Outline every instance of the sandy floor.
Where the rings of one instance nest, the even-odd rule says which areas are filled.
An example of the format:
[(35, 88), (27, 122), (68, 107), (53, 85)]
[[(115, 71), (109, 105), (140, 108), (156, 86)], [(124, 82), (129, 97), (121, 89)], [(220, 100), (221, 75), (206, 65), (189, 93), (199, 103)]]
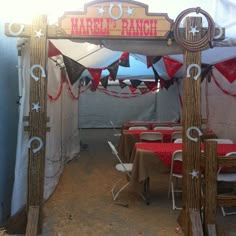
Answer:
[[(171, 210), (171, 200), (167, 198), (168, 174), (159, 174), (151, 179), (151, 203), (148, 207), (142, 198), (128, 189), (121, 194), (117, 202), (112, 201), (111, 190), (112, 186), (119, 176), (114, 167), (116, 160), (112, 154), (107, 144), (107, 140), (117, 143), (118, 139), (112, 135), (112, 130), (108, 129), (103, 129), (93, 130), (81, 130), (81, 139), (83, 144), (87, 144), (87, 148), (83, 149), (79, 157), (66, 164), (65, 169), (59, 184), (54, 193), (46, 203), (44, 207), (44, 220), (43, 235), (74, 236), (132, 236), (136, 235), (151, 236), (167, 236), (184, 235), (180, 232), (176, 233), (176, 227), (178, 227), (176, 220), (180, 212)], [(236, 235), (236, 216), (221, 217), (219, 213), (219, 217), (223, 225), (227, 220), (227, 231), (229, 236)]]

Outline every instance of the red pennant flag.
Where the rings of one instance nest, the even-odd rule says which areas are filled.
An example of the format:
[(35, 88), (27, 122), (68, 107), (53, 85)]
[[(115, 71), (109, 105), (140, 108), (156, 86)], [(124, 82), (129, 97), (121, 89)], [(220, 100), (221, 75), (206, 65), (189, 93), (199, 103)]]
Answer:
[(48, 46), (48, 57), (50, 57), (57, 56), (63, 54), (51, 43), (53, 42), (49, 41)]
[(231, 83), (233, 83), (236, 79), (236, 58), (232, 58), (232, 59), (221, 62), (215, 64), (214, 66), (227, 80)]
[(130, 67), (129, 57), (129, 53), (128, 52), (124, 52), (121, 56), (119, 60), (119, 65), (123, 66), (124, 67)]
[(182, 67), (182, 63), (179, 62), (171, 58), (167, 57), (163, 57), (163, 59), (166, 69), (167, 73), (170, 78), (172, 78), (177, 71)]
[(151, 60), (149, 56), (146, 56), (146, 60), (147, 68), (149, 68), (153, 65), (152, 64)]
[(94, 89), (96, 89), (99, 84), (99, 83), (101, 79), (101, 77), (102, 69), (87, 68), (87, 69), (93, 78), (92, 85), (93, 83)]
[(134, 86), (129, 85), (129, 88), (132, 93), (133, 93), (138, 89), (133, 87)]
[(152, 91), (157, 89), (157, 87), (156, 82), (144, 82), (144, 83), (147, 87), (148, 89)]

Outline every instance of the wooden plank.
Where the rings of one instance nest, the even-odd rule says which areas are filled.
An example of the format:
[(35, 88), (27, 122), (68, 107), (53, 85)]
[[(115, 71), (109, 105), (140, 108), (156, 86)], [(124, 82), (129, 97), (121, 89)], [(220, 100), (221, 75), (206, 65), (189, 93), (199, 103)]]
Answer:
[[(43, 71), (38, 68), (33, 69), (34, 78), (31, 73), (30, 82), (30, 88), (29, 107), (32, 107), (32, 103), (39, 103), (40, 107), (38, 112), (31, 110), (29, 113), (29, 137), (37, 137), (42, 140), (43, 146), (38, 152), (34, 153), (32, 148), (30, 148), (28, 153), (29, 157), (28, 168), (28, 184), (27, 203), (27, 207), (32, 206), (39, 206), (39, 225), (38, 230), (41, 231), (42, 222), (41, 221), (41, 209), (43, 202), (44, 179), (45, 165), (45, 155), (47, 122), (45, 122), (47, 119), (47, 79), (44, 75)], [(40, 65), (46, 72), (47, 54), (46, 52), (47, 48), (47, 16), (37, 16), (32, 20), (32, 25), (30, 43), (30, 68), (36, 65)], [(35, 80), (34, 77), (38, 77), (38, 80)]]
[[(72, 37), (69, 35), (65, 35), (64, 31), (59, 27), (55, 25), (48, 25), (48, 38), (51, 39), (71, 39)], [(23, 32), (18, 35), (17, 36), (17, 37), (28, 38), (30, 37), (32, 32), (31, 29), (31, 25), (28, 24), (24, 24), (24, 28)], [(16, 36), (11, 34), (9, 30), (9, 23), (6, 23), (5, 26), (5, 35), (9, 37), (16, 37)], [(16, 23), (17, 24), (12, 24), (11, 28), (13, 32), (18, 32), (22, 24)], [(222, 36), (218, 38), (213, 40), (214, 41), (220, 41), (225, 39), (225, 28), (222, 28)], [(77, 37), (73, 36), (73, 40), (74, 39), (86, 39), (86, 37), (83, 37), (79, 35), (75, 36)], [(185, 34), (185, 28), (179, 28), (181, 36)], [(205, 35), (208, 29), (209, 28), (203, 28), (201, 34), (203, 35), (201, 36)], [(215, 33), (215, 35), (218, 35), (220, 30), (219, 28), (216, 28)], [(149, 40), (160, 41), (164, 39), (154, 39), (146, 38)], [(124, 37), (125, 41), (126, 40), (130, 38)]]
[(190, 214), (190, 218), (192, 227), (192, 235), (195, 236), (203, 236), (203, 232), (201, 219), (200, 212), (199, 210), (191, 209), (189, 210)]
[[(196, 142), (189, 140), (186, 135), (186, 132), (189, 127), (201, 127), (201, 112), (200, 89), (201, 79), (195, 80), (192, 78), (198, 73), (194, 68), (190, 73), (190, 78), (186, 78), (187, 70), (185, 73), (183, 81), (183, 148), (183, 192), (182, 196), (183, 212), (181, 215), (182, 222), (178, 222), (183, 230), (185, 235), (192, 236), (192, 231), (188, 211), (193, 208), (194, 209), (200, 209), (200, 178), (191, 176), (190, 173), (200, 170), (200, 160), (199, 156), (201, 156), (200, 139)], [(199, 40), (201, 34), (196, 34), (193, 38), (193, 34), (190, 33), (191, 29), (191, 26), (197, 26), (198, 29), (201, 29), (202, 21), (202, 17), (187, 17), (186, 28), (186, 39), (192, 42)], [(186, 50), (184, 54), (184, 62), (186, 70), (188, 66), (192, 64), (201, 65), (201, 52), (191, 52)]]
[(37, 234), (38, 223), (39, 215), (39, 206), (29, 206), (27, 221), (26, 234), (26, 236), (36, 236)]
[(208, 231), (208, 236), (217, 236), (216, 231), (216, 226), (213, 224), (209, 224), (207, 225)]
[(217, 142), (215, 141), (207, 141), (204, 143), (205, 147), (205, 153), (206, 157), (205, 164), (205, 197), (204, 218), (204, 228), (206, 233), (208, 229), (208, 224), (216, 224), (216, 215), (217, 203), (216, 199), (217, 193), (217, 184), (216, 180), (217, 170)]

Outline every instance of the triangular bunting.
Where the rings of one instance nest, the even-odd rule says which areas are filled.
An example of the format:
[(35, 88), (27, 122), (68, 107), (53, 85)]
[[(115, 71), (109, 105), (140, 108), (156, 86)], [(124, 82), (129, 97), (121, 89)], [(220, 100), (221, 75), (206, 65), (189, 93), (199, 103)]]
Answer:
[(139, 89), (141, 93), (141, 94), (145, 94), (148, 90), (148, 88), (142, 87), (143, 88), (139, 88)]
[(153, 70), (156, 83), (160, 80), (158, 79), (162, 79), (161, 78), (154, 67), (153, 65), (152, 68)]
[(166, 68), (167, 73), (170, 78), (172, 78), (175, 74), (182, 66), (183, 64), (171, 58), (167, 57), (162, 57)]
[(108, 84), (109, 75), (108, 75), (104, 77), (100, 80), (102, 85), (105, 89), (107, 88)]
[(99, 84), (101, 77), (102, 69), (88, 68), (87, 69), (93, 78), (92, 83), (95, 90), (96, 90), (96, 89)]
[(137, 88), (142, 82), (143, 81), (137, 80), (130, 80), (131, 85), (135, 88)]
[(129, 88), (132, 93), (136, 91), (137, 89), (138, 88), (134, 88), (134, 87), (130, 85)]
[(147, 56), (146, 58), (147, 68), (149, 68), (154, 64), (159, 61), (162, 57), (163, 56)]
[(110, 75), (112, 79), (113, 80), (117, 79), (116, 78), (119, 67), (119, 61), (115, 61), (114, 63), (107, 67), (107, 69), (110, 73)]
[(121, 56), (119, 60), (119, 65), (125, 67), (130, 67), (129, 57), (129, 53), (128, 52), (124, 52)]
[(221, 62), (215, 64), (214, 66), (227, 80), (231, 83), (233, 83), (236, 79), (236, 58), (232, 58), (232, 59)]
[(211, 71), (213, 67), (212, 65), (206, 64), (202, 64), (201, 69), (201, 80), (203, 81), (208, 75)]
[(60, 52), (61, 51), (57, 49), (54, 45), (55, 44), (51, 44), (53, 43), (49, 40), (48, 47), (48, 57), (50, 57), (57, 56), (63, 54)]
[(144, 82), (144, 83), (149, 90), (152, 91), (157, 89), (157, 87), (156, 82)]
[(68, 57), (64, 55), (63, 54), (63, 58), (64, 62), (67, 72), (71, 85), (73, 85), (79, 78), (83, 72), (86, 68), (84, 66)]
[(123, 89), (124, 88), (128, 85), (121, 80), (119, 80), (120, 87)]

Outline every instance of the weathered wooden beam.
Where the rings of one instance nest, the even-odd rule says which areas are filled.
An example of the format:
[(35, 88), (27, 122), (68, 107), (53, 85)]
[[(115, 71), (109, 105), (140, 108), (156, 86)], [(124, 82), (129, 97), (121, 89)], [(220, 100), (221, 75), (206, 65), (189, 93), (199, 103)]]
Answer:
[[(42, 70), (46, 72), (47, 62), (47, 16), (39, 16), (33, 18), (30, 37), (30, 68), (36, 67), (31, 74), (30, 80), (30, 84), (29, 107), (32, 107), (32, 104), (39, 103), (40, 107), (38, 112), (34, 110), (30, 111), (29, 116), (29, 137), (37, 137), (42, 140), (42, 148), (35, 153), (31, 147), (28, 152), (29, 157), (28, 168), (28, 182), (27, 205), (27, 210), (31, 206), (39, 206), (39, 217), (38, 230), (40, 233), (42, 226), (41, 213), (42, 209), (43, 199), (44, 183), (45, 161), (46, 140), (47, 122), (47, 82), (46, 73), (44, 74)], [(35, 81), (34, 77), (39, 78)], [(40, 66), (42, 69), (41, 71)]]
[(216, 199), (217, 193), (217, 184), (216, 180), (217, 176), (217, 142), (215, 141), (207, 141), (204, 143), (205, 149), (205, 153), (206, 157), (205, 162), (205, 197), (204, 218), (204, 228), (206, 233), (208, 230), (208, 225), (211, 224), (216, 225), (216, 215), (217, 203)]
[[(59, 27), (55, 25), (48, 25), (48, 38), (51, 39), (86, 39), (86, 37), (78, 35), (72, 35), (74, 36), (68, 35), (66, 35), (64, 31)], [(17, 37), (29, 38), (33, 32), (31, 30), (31, 25), (27, 24), (24, 24), (24, 29)], [(18, 32), (21, 27), (23, 24), (16, 23), (11, 25), (11, 30), (14, 32)], [(15, 37), (17, 36), (13, 35), (12, 34), (9, 30), (9, 23), (6, 23), (5, 26), (5, 35), (9, 37)], [(220, 41), (225, 39), (225, 28), (222, 28), (222, 35), (218, 38), (213, 40), (216, 41)], [(208, 29), (209, 28), (202, 28), (201, 34), (202, 36), (206, 34)], [(181, 36), (185, 34), (185, 28), (179, 28)], [(219, 27), (217, 28), (216, 26), (215, 35), (219, 35), (220, 28)], [(159, 39), (148, 39), (151, 40), (161, 40)], [(127, 37), (123, 39), (128, 39)], [(174, 38), (171, 39), (174, 40)]]
[(28, 214), (27, 219), (26, 236), (36, 236), (37, 234), (38, 225), (39, 215), (39, 206), (29, 206)]
[[(183, 209), (180, 216), (178, 220), (180, 225), (182, 228), (185, 235), (192, 236), (192, 230), (189, 215), (189, 209), (200, 209), (201, 200), (200, 195), (200, 176), (194, 177), (190, 174), (195, 171), (198, 172), (200, 171), (200, 166), (201, 146), (200, 139), (196, 142), (189, 140), (186, 135), (186, 132), (189, 127), (201, 127), (201, 112), (200, 89), (201, 79), (195, 80), (192, 78), (197, 74), (197, 70), (195, 68), (191, 70), (190, 74), (190, 78), (186, 78), (188, 66), (192, 64), (196, 64), (200, 66), (201, 62), (201, 52), (191, 52), (186, 50), (184, 54), (184, 62), (186, 71), (184, 72), (183, 89), (183, 183), (182, 187), (183, 187), (182, 201)], [(192, 26), (196, 26), (199, 29), (201, 29), (202, 23), (202, 17), (187, 17), (186, 24), (186, 39), (192, 42), (198, 41), (201, 37), (200, 33), (194, 36), (190, 32)]]
[(190, 217), (192, 228), (192, 235), (195, 236), (203, 236), (204, 234), (203, 235), (202, 223), (200, 213), (200, 211), (195, 209), (189, 209)]

